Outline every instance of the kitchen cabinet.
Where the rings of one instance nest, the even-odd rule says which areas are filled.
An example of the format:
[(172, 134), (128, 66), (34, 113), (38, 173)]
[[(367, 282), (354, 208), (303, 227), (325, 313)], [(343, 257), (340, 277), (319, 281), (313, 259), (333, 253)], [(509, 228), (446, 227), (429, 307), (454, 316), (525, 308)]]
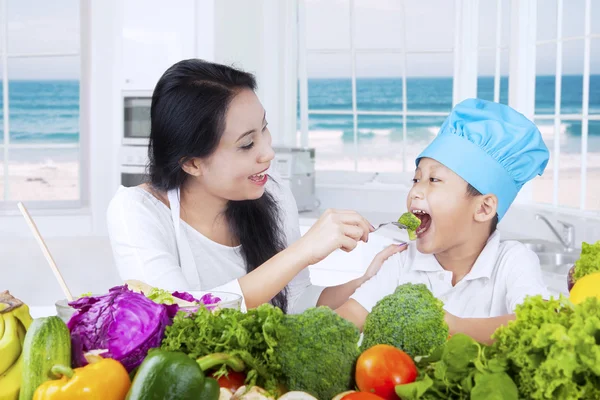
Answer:
[(196, 57), (196, 0), (179, 0), (175, 2), (170, 2), (166, 8), (163, 0), (126, 0), (121, 3), (121, 23), (119, 28), (121, 45), (121, 89), (126, 90), (152, 90), (160, 77), (168, 67), (179, 60)]

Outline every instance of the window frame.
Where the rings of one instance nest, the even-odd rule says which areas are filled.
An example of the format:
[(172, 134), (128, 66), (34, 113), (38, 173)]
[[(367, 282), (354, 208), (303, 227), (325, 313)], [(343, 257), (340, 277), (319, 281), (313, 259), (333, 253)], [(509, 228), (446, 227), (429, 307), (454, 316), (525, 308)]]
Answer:
[[(600, 121), (600, 114), (589, 114), (590, 67), (591, 45), (591, 39), (600, 39), (600, 33), (595, 34), (591, 33), (591, 0), (585, 0), (584, 23), (584, 35), (564, 37), (562, 33), (564, 6), (564, 0), (557, 0), (556, 37), (552, 39), (536, 40), (536, 50), (540, 45), (556, 45), (555, 93), (554, 114), (533, 114), (534, 120), (552, 120), (554, 124), (554, 139), (552, 144), (553, 160), (551, 167), (553, 172), (553, 193), (551, 206), (554, 208), (567, 209), (573, 208), (559, 204), (559, 196), (560, 158), (561, 151), (560, 138), (560, 125), (564, 120), (581, 121), (582, 125), (581, 142), (581, 160), (580, 171), (581, 177), (579, 210), (593, 213), (596, 211), (587, 209), (586, 204), (586, 199), (588, 187), (587, 176), (587, 157), (588, 153), (589, 121)], [(582, 112), (577, 114), (561, 114), (562, 86), (562, 78), (563, 42), (583, 40), (584, 46), (582, 96)]]
[(496, 19), (495, 44), (492, 46), (482, 46), (478, 45), (478, 55), (481, 50), (495, 50), (494, 71), (494, 90), (493, 101), (499, 103), (501, 95), (501, 63), (503, 52), (510, 56), (510, 45), (502, 45), (503, 23), (503, 13), (504, 9), (503, 4), (503, 0), (496, 0)]
[[(2, 66), (3, 125), (4, 131), (4, 136), (0, 143), (0, 151), (2, 155), (4, 190), (0, 195), (0, 215), (12, 215), (16, 213), (18, 200), (8, 200), (10, 193), (9, 157), (11, 150), (74, 149), (78, 149), (78, 200), (31, 200), (25, 202), (28, 208), (34, 210), (43, 210), (52, 215), (61, 210), (65, 211), (69, 214), (81, 214), (89, 204), (89, 196), (90, 182), (87, 178), (90, 167), (84, 153), (88, 143), (88, 112), (87, 101), (89, 86), (88, 82), (86, 53), (82, 48), (88, 35), (87, 28), (90, 17), (89, 6), (85, 0), (79, 0), (79, 10), (80, 42), (79, 51), (73, 52), (35, 52), (21, 53), (8, 51), (8, 0), (0, 0), (0, 25), (2, 45), (0, 49), (0, 62)], [(33, 58), (34, 57), (79, 57), (79, 139), (78, 143), (15, 144), (10, 141), (10, 112), (8, 62), (13, 59)]]
[[(380, 116), (402, 116), (402, 173), (408, 172), (409, 164), (406, 155), (407, 129), (407, 117), (446, 117), (449, 112), (421, 111), (409, 111), (407, 101), (407, 56), (413, 54), (453, 54), (454, 58), (453, 75), (453, 106), (457, 100), (454, 94), (456, 90), (455, 80), (457, 79), (456, 62), (457, 55), (455, 50), (458, 46), (460, 31), (456, 28), (459, 24), (461, 0), (455, 0), (455, 44), (452, 48), (428, 50), (407, 50), (406, 41), (406, 24), (402, 23), (401, 32), (401, 48), (382, 48), (372, 49), (355, 47), (355, 0), (348, 0), (349, 14), (349, 25), (350, 47), (337, 49), (308, 49), (306, 43), (306, 13), (304, 0), (298, 0), (298, 71), (300, 102), (300, 138), (296, 144), (301, 147), (309, 147), (308, 136), (308, 123), (310, 115), (351, 115), (353, 119), (354, 169), (346, 172), (353, 173), (359, 181), (365, 173), (358, 170), (358, 158), (359, 154), (358, 137), (358, 117), (363, 115)], [(356, 54), (402, 54), (402, 111), (366, 110), (357, 110), (356, 77)], [(309, 54), (342, 54), (351, 56), (352, 110), (310, 110), (308, 106), (308, 86), (307, 59)], [(404, 0), (400, 0), (402, 18), (404, 22), (406, 16), (404, 4)], [(369, 173), (375, 177), (386, 172), (381, 171)], [(322, 172), (332, 172), (327, 169)]]
[[(582, 120), (582, 154), (588, 155), (589, 121), (600, 121), (600, 114), (589, 114), (590, 66), (591, 40), (600, 38), (600, 33), (591, 33), (591, 0), (585, 0), (585, 30), (583, 36), (558, 37), (548, 40), (537, 40), (537, 0), (522, 2), (518, 0), (509, 0), (510, 38), (508, 44), (502, 45), (502, 14), (506, 9), (501, 0), (496, 0), (496, 43), (492, 46), (478, 46), (479, 18), (469, 18), (478, 15), (479, 0), (455, 0), (455, 31), (453, 93), (453, 105), (465, 98), (477, 96), (477, 60), (480, 50), (495, 50), (494, 91), (494, 101), (499, 101), (501, 94), (501, 62), (503, 54), (509, 58), (508, 86), (508, 104), (532, 120), (555, 120), (555, 129), (564, 120)], [(559, 106), (553, 114), (535, 114), (536, 49), (540, 45), (555, 44), (560, 51), (565, 41), (584, 40), (583, 108), (580, 114), (560, 114), (560, 92), (554, 100)], [(402, 69), (403, 85), (403, 110), (396, 112), (356, 111), (355, 92), (353, 96), (353, 109), (348, 111), (330, 110), (308, 110), (308, 83), (306, 59), (311, 50), (306, 48), (306, 17), (303, 0), (298, 0), (298, 66), (300, 113), (300, 137), (296, 145), (308, 147), (308, 119), (310, 115), (322, 114), (335, 115), (354, 115), (355, 170), (345, 172), (356, 177), (356, 182), (364, 182), (366, 172), (358, 172), (356, 154), (358, 150), (356, 119), (358, 115), (395, 115), (403, 117), (403, 144), (406, 144), (406, 116), (446, 116), (447, 113), (412, 112), (407, 110), (406, 93), (406, 66)], [(577, 212), (583, 215), (599, 215), (599, 211), (586, 208), (585, 200), (588, 189), (587, 174), (587, 157), (583, 156), (581, 164), (581, 200), (578, 208), (562, 206), (558, 203), (558, 163), (548, 167), (554, 169), (553, 204), (534, 202), (531, 181), (522, 189), (516, 202), (531, 205), (547, 210), (559, 210), (566, 213)], [(555, 158), (559, 161), (560, 147), (559, 137), (555, 135), (554, 144)], [(317, 52), (349, 53), (349, 49), (331, 49), (327, 50), (313, 50)], [(350, 0), (350, 26), (355, 23), (353, 17), (354, 1)], [(402, 52), (402, 49), (375, 49), (367, 52), (382, 53), (391, 50)], [(406, 154), (403, 145), (403, 173), (407, 172)], [(561, 9), (558, 18), (562, 21), (563, 0), (558, 0), (557, 6)], [(562, 62), (562, 53), (557, 50), (557, 64)], [(327, 175), (340, 171), (318, 170)], [(382, 173), (371, 173), (372, 181)], [(469, 37), (475, 37), (475, 43), (468, 43)], [(353, 92), (356, 78), (353, 67)], [(556, 73), (557, 82), (562, 74)], [(352, 54), (353, 61), (357, 51)]]

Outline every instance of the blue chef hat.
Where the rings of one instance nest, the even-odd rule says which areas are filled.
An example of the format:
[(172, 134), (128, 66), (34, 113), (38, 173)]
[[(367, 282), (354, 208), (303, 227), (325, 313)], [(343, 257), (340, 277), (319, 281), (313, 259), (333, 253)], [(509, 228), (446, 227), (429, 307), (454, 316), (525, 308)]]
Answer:
[(549, 153), (538, 129), (530, 120), (510, 107), (502, 104), (476, 99), (468, 99), (456, 105), (442, 125), (439, 133), (429, 146), (422, 152), (416, 160), (417, 167), (420, 159), (425, 157), (434, 159), (453, 171), (483, 194), (495, 194), (498, 199), (498, 218), (502, 218), (524, 184), (536, 176), (542, 174), (548, 162)]

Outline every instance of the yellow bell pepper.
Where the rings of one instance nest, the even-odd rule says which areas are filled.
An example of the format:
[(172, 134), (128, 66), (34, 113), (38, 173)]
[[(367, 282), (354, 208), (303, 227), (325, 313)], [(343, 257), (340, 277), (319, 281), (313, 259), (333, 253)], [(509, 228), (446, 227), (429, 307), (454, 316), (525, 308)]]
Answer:
[(48, 381), (39, 386), (34, 393), (33, 400), (69, 400), (73, 399), (94, 400), (124, 400), (131, 386), (131, 380), (124, 366), (117, 361), (109, 358), (93, 363), (81, 368), (72, 369), (66, 366), (59, 365), (55, 366), (51, 369), (52, 373), (58, 376), (62, 376), (60, 379)]
[(597, 273), (592, 273), (581, 278), (575, 283), (571, 290), (569, 294), (570, 301), (575, 305), (579, 304), (589, 297), (596, 297), (600, 299), (600, 272), (595, 272)]

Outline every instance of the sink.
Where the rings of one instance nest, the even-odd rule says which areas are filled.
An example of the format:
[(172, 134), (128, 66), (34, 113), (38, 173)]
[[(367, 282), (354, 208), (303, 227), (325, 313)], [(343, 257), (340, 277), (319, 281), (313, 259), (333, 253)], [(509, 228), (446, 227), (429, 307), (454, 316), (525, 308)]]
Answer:
[(573, 264), (578, 258), (578, 256), (572, 253), (537, 253), (540, 260), (540, 264), (545, 265), (556, 265)]
[(547, 253), (536, 253), (540, 260), (540, 264), (542, 271), (549, 272), (566, 276), (568, 272), (571, 267), (579, 257), (577, 253)]
[(570, 251), (566, 251), (562, 245), (562, 244), (539, 239), (527, 239), (525, 240), (518, 240), (522, 243), (529, 249), (533, 251), (539, 258), (542, 271), (546, 273), (556, 274), (566, 278), (567, 273), (571, 267), (579, 257), (581, 250), (579, 249), (574, 249)]
[(529, 239), (527, 240), (518, 240), (523, 244), (529, 249), (536, 253), (565, 253), (565, 249), (561, 244), (538, 239)]

